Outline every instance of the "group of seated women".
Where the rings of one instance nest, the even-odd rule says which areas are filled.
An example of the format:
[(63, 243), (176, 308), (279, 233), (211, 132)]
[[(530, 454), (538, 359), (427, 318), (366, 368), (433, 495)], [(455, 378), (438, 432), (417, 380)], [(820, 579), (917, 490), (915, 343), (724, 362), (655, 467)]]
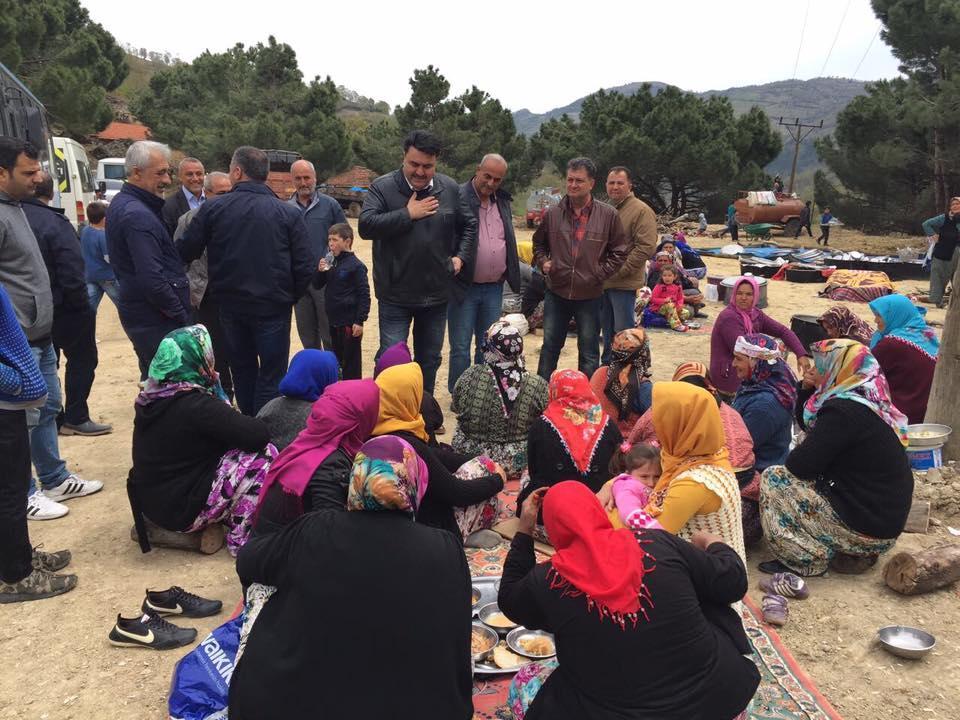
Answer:
[[(522, 332), (502, 321), (487, 330), (483, 361), (460, 377), (452, 397), (459, 424), (451, 447), (436, 443), (425, 419), (436, 403), (424, 394), (422, 374), (404, 347), (394, 347), (378, 360), (375, 380), (338, 381), (329, 353), (307, 350), (294, 357), (278, 398), (253, 419), (232, 410), (219, 386), (208, 332), (200, 325), (173, 331), (161, 344), (137, 403), (129, 494), (141, 543), (147, 549), (152, 528), (196, 534), (221, 525), (244, 587), (271, 587), (245, 637), (231, 687), (230, 717), (307, 716), (319, 697), (332, 717), (389, 717), (398, 706), (415, 707), (418, 718), (471, 718), (470, 577), (462, 545), (497, 522), (504, 482), (520, 479), (517, 527), (499, 589), (500, 608), (515, 622), (556, 633), (557, 658), (523, 667), (511, 687), (511, 707), (516, 718), (730, 718), (743, 713), (760, 680), (735, 605), (747, 591), (746, 546), (764, 536), (775, 559), (760, 565), (765, 573), (862, 572), (895, 543), (907, 519), (913, 482), (905, 451), (907, 421), (861, 328), (840, 312), (825, 313), (823, 327), (839, 336), (803, 349), (799, 383), (784, 359), (784, 342), (759, 330), (775, 328), (754, 305), (756, 288), (746, 281), (730, 320), (741, 329), (718, 365), (733, 372), (736, 392), (728, 404), (703, 363), (683, 363), (668, 382), (651, 382), (649, 340), (640, 328), (614, 337), (612, 361), (591, 379), (576, 370), (557, 370), (548, 383), (525, 370)], [(869, 344), (936, 355), (936, 339), (893, 299), (874, 307), (879, 327)], [(394, 670), (399, 662), (432, 680), (427, 693)], [(553, 544), (553, 559), (536, 565), (533, 538)], [(794, 419), (806, 433), (791, 451)]]

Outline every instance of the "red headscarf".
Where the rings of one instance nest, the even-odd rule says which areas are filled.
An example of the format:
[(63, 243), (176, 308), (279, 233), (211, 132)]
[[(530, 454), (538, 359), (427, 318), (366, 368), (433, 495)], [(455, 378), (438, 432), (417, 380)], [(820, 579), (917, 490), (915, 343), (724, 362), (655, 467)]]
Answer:
[(313, 405), (304, 430), (280, 454), (269, 470), (260, 494), (261, 504), (271, 484), (280, 483), (285, 492), (302, 497), (314, 470), (340, 447), (352, 459), (365, 441), (369, 438), (378, 420), (380, 389), (371, 379), (342, 381), (329, 385)]
[(580, 473), (586, 475), (595, 450), (609, 417), (604, 413), (586, 375), (576, 370), (559, 370), (552, 374), (549, 385), (549, 403), (542, 416), (557, 432)]
[[(754, 327), (753, 323), (759, 319), (760, 315), (760, 311), (757, 306), (760, 296), (760, 290), (758, 282), (753, 276), (745, 275), (740, 278), (735, 282), (733, 290), (733, 298), (729, 305), (740, 317), (744, 326), (745, 332), (742, 334), (749, 334), (754, 333)], [(753, 299), (751, 307), (745, 311), (737, 307), (735, 296), (738, 289), (742, 284), (749, 284), (753, 291)]]
[(623, 626), (626, 620), (637, 621), (638, 613), (646, 614), (642, 601), (653, 607), (643, 581), (644, 575), (652, 569), (644, 566), (646, 554), (631, 531), (624, 529), (614, 529), (598, 500), (588, 487), (578, 481), (564, 481), (550, 488), (545, 496), (543, 504), (543, 520), (548, 535), (556, 550), (552, 560), (552, 588), (562, 588), (565, 594), (586, 596), (589, 610), (595, 606), (602, 617), (609, 617)]

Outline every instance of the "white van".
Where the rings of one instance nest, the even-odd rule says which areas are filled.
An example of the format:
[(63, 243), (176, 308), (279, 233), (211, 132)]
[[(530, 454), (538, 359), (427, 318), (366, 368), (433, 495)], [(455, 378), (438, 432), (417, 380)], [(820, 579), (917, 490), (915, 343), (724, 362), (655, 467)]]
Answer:
[(65, 210), (65, 215), (75, 227), (86, 223), (86, 206), (95, 200), (95, 187), (85, 152), (82, 146), (71, 138), (53, 137), (54, 155), (54, 170), (58, 184), (60, 199), (60, 207)]
[(103, 183), (105, 187), (105, 201), (108, 202), (120, 191), (125, 181), (126, 176), (125, 167), (125, 159), (121, 157), (119, 158), (107, 158), (101, 159), (98, 163), (95, 181), (97, 188)]

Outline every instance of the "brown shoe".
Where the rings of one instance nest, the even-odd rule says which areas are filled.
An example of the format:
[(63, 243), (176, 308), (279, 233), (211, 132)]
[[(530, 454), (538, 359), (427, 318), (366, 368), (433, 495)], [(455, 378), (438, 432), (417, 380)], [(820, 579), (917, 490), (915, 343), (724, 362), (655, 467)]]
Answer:
[(78, 578), (72, 574), (57, 574), (41, 569), (34, 569), (30, 575), (16, 583), (7, 583), (0, 580), (0, 603), (6, 604), (36, 600), (52, 597), (68, 592), (76, 586)]
[(840, 574), (861, 574), (867, 571), (877, 563), (879, 555), (856, 556), (843, 553), (836, 553), (829, 563), (829, 569)]

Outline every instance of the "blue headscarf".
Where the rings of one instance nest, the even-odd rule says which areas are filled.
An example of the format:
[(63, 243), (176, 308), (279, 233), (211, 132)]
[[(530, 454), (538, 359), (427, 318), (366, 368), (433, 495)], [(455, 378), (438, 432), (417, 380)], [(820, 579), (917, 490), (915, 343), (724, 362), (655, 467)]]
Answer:
[(876, 299), (869, 303), (870, 309), (883, 319), (884, 329), (875, 331), (870, 342), (871, 351), (884, 337), (897, 338), (920, 350), (935, 360), (939, 350), (939, 341), (935, 333), (927, 324), (920, 311), (905, 295), (893, 294)]
[(290, 363), (288, 371), (279, 384), (279, 390), (281, 394), (287, 397), (313, 402), (317, 400), (327, 386), (339, 380), (339, 369), (336, 356), (332, 352), (313, 349), (304, 349), (295, 354)]

